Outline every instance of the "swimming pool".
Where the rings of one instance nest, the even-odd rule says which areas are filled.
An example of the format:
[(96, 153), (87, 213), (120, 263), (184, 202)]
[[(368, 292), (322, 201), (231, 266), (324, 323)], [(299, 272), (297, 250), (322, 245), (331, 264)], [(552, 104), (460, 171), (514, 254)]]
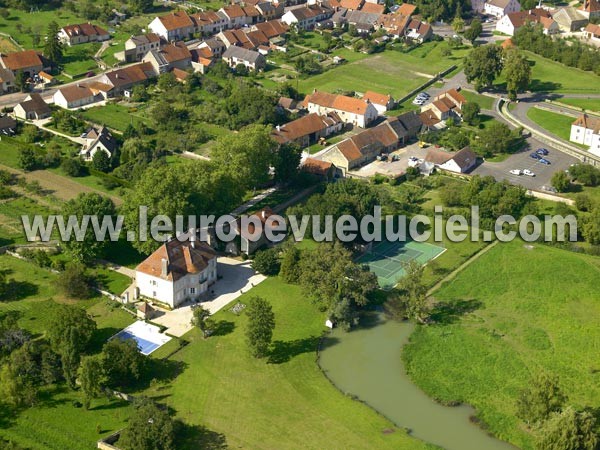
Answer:
[(135, 341), (141, 353), (147, 356), (172, 339), (168, 336), (160, 332), (160, 328), (142, 321), (137, 321), (119, 332), (109, 339), (134, 340)]

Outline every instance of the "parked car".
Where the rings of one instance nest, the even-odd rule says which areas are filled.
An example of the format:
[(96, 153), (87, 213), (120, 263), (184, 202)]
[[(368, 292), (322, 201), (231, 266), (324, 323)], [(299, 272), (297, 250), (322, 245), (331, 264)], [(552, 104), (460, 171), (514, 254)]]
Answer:
[(536, 160), (540, 160), (541, 158), (541, 156), (534, 152), (530, 154), (530, 157)]
[(399, 160), (399, 155), (395, 154), (394, 153), (391, 157), (391, 162), (395, 162)]
[(413, 157), (409, 157), (408, 162), (408, 166), (411, 167), (415, 167), (419, 164), (419, 160), (417, 157), (411, 156)]
[(423, 105), (426, 101), (427, 100), (423, 99), (415, 98), (412, 103), (416, 105)]
[(511, 172), (510, 173), (514, 175), (519, 175), (519, 177), (522, 173), (523, 172), (519, 169), (513, 169), (509, 171)]
[(546, 165), (550, 165), (551, 164), (550, 161), (544, 158), (540, 158), (539, 161), (541, 163)]
[(524, 169), (523, 172), (523, 174), (531, 177), (535, 177), (535, 173), (528, 169)]
[(420, 96), (428, 99), (429, 97), (430, 99), (430, 95), (426, 92), (420, 92), (422, 93), (418, 94), (418, 98)]
[(550, 152), (546, 149), (544, 148), (540, 148), (536, 150), (536, 153), (543, 156), (547, 156), (549, 153)]
[(545, 185), (541, 187), (542, 190), (553, 193), (557, 193), (558, 192), (557, 189), (552, 186), (549, 186)]

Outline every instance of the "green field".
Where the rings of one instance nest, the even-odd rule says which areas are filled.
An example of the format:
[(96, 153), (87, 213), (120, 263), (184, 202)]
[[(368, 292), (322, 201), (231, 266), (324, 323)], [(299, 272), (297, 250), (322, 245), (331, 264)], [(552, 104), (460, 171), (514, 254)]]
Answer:
[(527, 386), (532, 375), (543, 370), (559, 376), (561, 385), (569, 399), (569, 403), (579, 408), (597, 406), (600, 399), (600, 387), (597, 355), (600, 336), (597, 320), (600, 310), (598, 302), (598, 279), (600, 275), (600, 258), (577, 254), (540, 245), (529, 248), (521, 242), (501, 244), (482, 256), (433, 295), (439, 303), (435, 325), (417, 328), (404, 352), (404, 356), (410, 376), (429, 395), (444, 402), (466, 402), (478, 409), (478, 415), (495, 435), (525, 449), (532, 449), (532, 437), (515, 415), (515, 403), (521, 389)]
[(543, 128), (549, 131), (555, 135), (565, 140), (569, 141), (570, 135), (571, 125), (575, 119), (574, 117), (561, 114), (533, 107), (528, 110), (527, 113), (528, 118)]
[(561, 103), (581, 108), (588, 111), (596, 112), (600, 113), (600, 98), (572, 98), (564, 97), (556, 100)]
[(262, 296), (272, 303), (276, 318), (276, 325), (271, 361), (254, 359), (250, 356), (245, 343), (244, 331), (246, 315), (238, 316), (224, 309), (213, 317), (219, 324), (217, 335), (203, 341), (196, 329), (184, 336), (192, 342), (173, 356), (170, 360), (182, 362), (186, 368), (171, 384), (145, 392), (159, 398), (177, 412), (177, 416), (192, 425), (204, 425), (214, 432), (225, 434), (229, 448), (321, 449), (325, 448), (362, 449), (372, 448), (417, 449), (425, 447), (363, 404), (346, 397), (330, 384), (318, 368), (315, 361), (317, 342), (324, 328), (325, 315), (319, 312), (297, 286), (286, 285), (277, 278), (269, 278), (239, 299), (243, 302), (251, 295)]
[(492, 110), (495, 99), (491, 97), (484, 95), (478, 94), (474, 92), (463, 89), (460, 93), (466, 98), (468, 102), (473, 102), (479, 104), (481, 109)]
[(304, 93), (309, 93), (316, 89), (332, 92), (336, 90), (345, 90), (363, 92), (370, 90), (382, 93), (390, 93), (396, 98), (402, 97), (428, 80), (428, 78), (454, 65), (461, 65), (465, 50), (456, 50), (451, 57), (441, 57), (442, 43), (428, 43), (408, 53), (403, 53), (399, 51), (388, 51), (371, 55), (366, 55), (349, 51), (345, 49), (336, 51), (332, 54), (345, 57), (349, 62), (329, 70), (321, 74), (304, 79), (298, 81), (299, 90)]
[[(592, 93), (596, 94), (600, 93), (600, 77), (593, 73), (566, 66), (558, 62), (553, 61), (534, 54), (530, 52), (524, 52), (532, 65), (532, 80), (529, 90), (536, 92), (577, 93)], [(504, 84), (505, 80), (503, 75), (500, 75), (495, 84)]]
[(109, 103), (105, 106), (101, 106), (87, 109), (82, 113), (82, 117), (95, 123), (103, 125), (121, 132), (125, 130), (130, 123), (136, 126), (141, 123), (149, 124), (150, 120), (144, 116), (138, 111), (131, 111), (131, 108), (120, 104)]
[(63, 71), (73, 77), (77, 77), (82, 76), (91, 71), (97, 72), (99, 69), (93, 57), (100, 47), (100, 44), (96, 43), (87, 43), (71, 46), (66, 46), (65, 49), (62, 64)]

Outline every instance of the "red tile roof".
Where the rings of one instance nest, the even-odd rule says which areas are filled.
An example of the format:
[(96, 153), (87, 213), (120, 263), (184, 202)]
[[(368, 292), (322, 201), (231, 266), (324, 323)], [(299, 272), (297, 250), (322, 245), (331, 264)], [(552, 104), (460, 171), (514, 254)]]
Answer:
[(583, 127), (587, 129), (593, 129), (595, 134), (600, 133), (600, 118), (587, 115), (588, 114), (583, 114), (574, 121), (572, 125)]
[(370, 102), (378, 105), (387, 106), (388, 104), (391, 100), (391, 95), (386, 95), (378, 93), (372, 91), (368, 91), (363, 95), (362, 99), (365, 100), (369, 100)]
[(106, 30), (96, 25), (89, 23), (83, 23), (81, 24), (69, 25), (62, 28), (62, 29), (69, 37), (80, 36), (89, 36), (87, 37), (96, 36), (104, 36), (109, 34)]
[(192, 27), (194, 24), (191, 18), (186, 12), (182, 11), (176, 11), (172, 13), (164, 16), (159, 17), (159, 19), (167, 31), (173, 31), (177, 29), (188, 27)]
[(305, 116), (285, 124), (274, 131), (272, 135), (275, 140), (282, 144), (293, 141), (303, 137), (326, 129), (330, 126), (341, 122), (341, 119), (335, 114), (328, 116), (320, 116), (314, 112)]
[(40, 54), (33, 50), (25, 50), (18, 52), (12, 53), (5, 55), (1, 55), (2, 62), (5, 67), (14, 71), (25, 69), (38, 66), (43, 66), (43, 63)]
[(368, 103), (363, 100), (341, 95), (332, 94), (320, 91), (316, 91), (312, 94), (308, 95), (304, 101), (305, 104), (312, 103), (324, 107), (356, 114), (364, 115), (368, 107)]
[(365, 2), (361, 8), (359, 10), (366, 13), (383, 14), (385, 10), (385, 5), (368, 2)]
[(302, 165), (302, 170), (308, 173), (313, 173), (311, 174), (326, 176), (329, 172), (333, 166), (333, 163), (312, 158), (309, 157), (305, 159)]

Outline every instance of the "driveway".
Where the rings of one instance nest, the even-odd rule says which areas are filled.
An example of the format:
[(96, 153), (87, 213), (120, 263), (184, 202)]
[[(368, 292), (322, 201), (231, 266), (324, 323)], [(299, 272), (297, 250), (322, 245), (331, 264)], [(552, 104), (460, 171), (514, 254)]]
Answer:
[[(256, 273), (251, 267), (251, 261), (241, 261), (226, 257), (219, 257), (217, 262), (219, 279), (211, 288), (212, 299), (200, 303), (204, 308), (209, 310), (212, 315), (234, 301), (243, 294), (266, 279), (264, 275)], [(152, 321), (167, 328), (166, 333), (179, 338), (192, 329), (191, 320), (193, 316), (193, 308), (196, 303), (187, 303), (171, 311), (155, 307), (158, 311), (157, 316)]]

